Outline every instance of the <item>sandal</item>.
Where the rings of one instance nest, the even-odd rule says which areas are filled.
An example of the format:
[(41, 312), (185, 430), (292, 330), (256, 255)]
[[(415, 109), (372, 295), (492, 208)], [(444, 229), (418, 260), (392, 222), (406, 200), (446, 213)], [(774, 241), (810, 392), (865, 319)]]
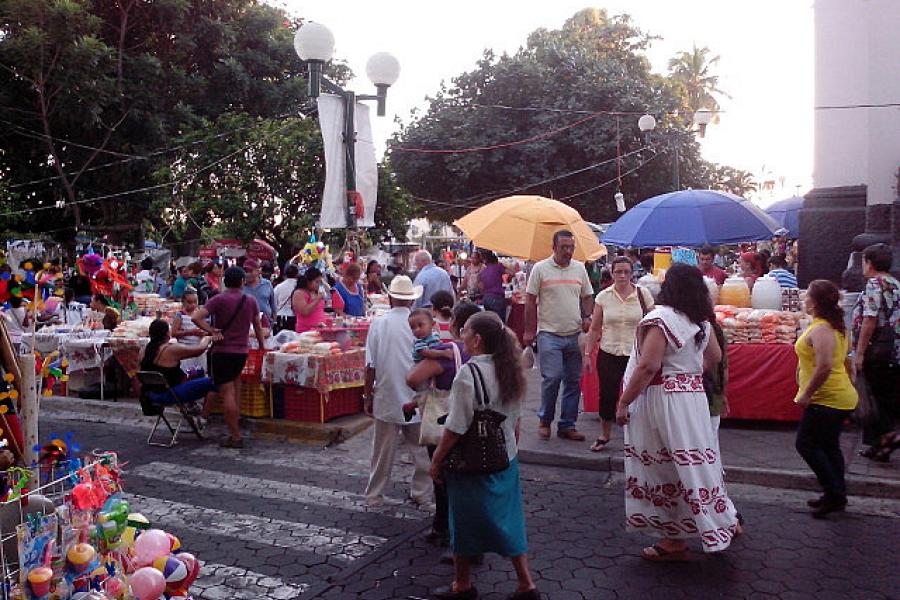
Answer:
[(655, 544), (651, 546), (643, 548), (640, 555), (645, 559), (652, 562), (685, 562), (689, 561), (689, 552), (687, 548), (682, 550), (674, 551), (667, 550), (659, 544)]
[(888, 462), (891, 451), (890, 447), (881, 447), (878, 445), (874, 445), (859, 451), (858, 455), (876, 462)]
[(595, 441), (590, 447), (590, 452), (598, 452), (602, 451), (605, 446), (609, 443), (610, 439), (605, 439), (598, 437)]

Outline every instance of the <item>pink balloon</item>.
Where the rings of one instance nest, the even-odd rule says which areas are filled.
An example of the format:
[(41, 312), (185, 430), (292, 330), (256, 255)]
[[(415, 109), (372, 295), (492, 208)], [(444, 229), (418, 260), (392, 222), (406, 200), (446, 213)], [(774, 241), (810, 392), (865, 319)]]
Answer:
[(171, 544), (169, 538), (165, 532), (159, 529), (150, 529), (140, 534), (136, 540), (134, 545), (136, 561), (138, 565), (143, 566), (149, 565), (156, 559), (166, 555), (170, 552)]
[(130, 578), (129, 582), (132, 592), (136, 600), (157, 600), (163, 593), (165, 589), (165, 579), (162, 573), (151, 567), (144, 567), (137, 570)]
[(175, 556), (184, 563), (188, 571), (188, 576), (179, 583), (180, 587), (187, 590), (196, 579), (200, 572), (200, 563), (191, 553), (185, 552), (181, 552)]

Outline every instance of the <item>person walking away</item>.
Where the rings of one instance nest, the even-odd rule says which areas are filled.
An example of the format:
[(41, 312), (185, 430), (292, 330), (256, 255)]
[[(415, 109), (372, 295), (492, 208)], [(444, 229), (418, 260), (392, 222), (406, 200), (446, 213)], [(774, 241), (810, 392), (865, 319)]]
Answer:
[(402, 406), (413, 398), (415, 392), (406, 385), (406, 377), (413, 366), (411, 350), (414, 340), (408, 321), (412, 304), (422, 294), (422, 288), (414, 285), (408, 276), (398, 275), (392, 279), (389, 291), (390, 311), (372, 322), (366, 341), (366, 367), (363, 399), (365, 413), (375, 418), (370, 475), (365, 491), (366, 502), (374, 506), (383, 504), (384, 489), (390, 479), (400, 435), (407, 444), (414, 463), (414, 471), (410, 496), (413, 502), (420, 505), (427, 503), (430, 484), (428, 458), (424, 448), (418, 445), (420, 433), (420, 419), (416, 415), (408, 422), (404, 417)]
[(262, 322), (265, 327), (270, 327), (277, 309), (274, 297), (274, 289), (270, 281), (261, 276), (261, 268), (259, 264), (256, 260), (251, 258), (246, 260), (243, 267), (246, 273), (246, 281), (244, 287), (243, 293), (252, 296), (256, 301), (259, 310), (262, 314)]
[(792, 289), (798, 288), (798, 284), (796, 276), (787, 269), (787, 264), (783, 255), (777, 254), (770, 258), (768, 262), (769, 268), (768, 275), (775, 277), (781, 288)]
[(506, 320), (507, 304), (504, 287), (503, 276), (506, 272), (506, 268), (500, 263), (495, 253), (489, 250), (481, 250), (485, 265), (479, 275), (479, 288), (484, 308), (497, 314), (505, 324)]
[(795, 402), (804, 408), (796, 436), (795, 446), (798, 452), (815, 474), (824, 492), (821, 497), (808, 502), (815, 518), (821, 518), (832, 512), (844, 510), (847, 504), (844, 460), (839, 441), (843, 423), (857, 406), (858, 396), (851, 378), (852, 365), (848, 357), (849, 349), (840, 301), (840, 293), (836, 285), (826, 280), (814, 280), (809, 286), (805, 302), (806, 311), (813, 316), (813, 321), (795, 343), (795, 349), (798, 359), (798, 391)]
[(625, 426), (625, 504), (627, 529), (662, 536), (662, 540), (642, 550), (641, 556), (650, 561), (683, 561), (688, 559), (687, 539), (700, 537), (704, 552), (718, 552), (727, 549), (734, 536), (742, 532), (735, 508), (726, 491), (703, 382), (703, 372), (714, 367), (721, 359), (721, 351), (711, 327), (714, 316), (710, 295), (698, 268), (677, 262), (668, 270), (654, 309), (641, 320), (624, 378), (624, 387), (616, 413), (618, 423)]
[(442, 341), (447, 342), (453, 339), (451, 328), (453, 314), (454, 302), (453, 296), (444, 290), (440, 290), (432, 296), (432, 312), (439, 337)]
[(292, 296), (298, 285), (298, 277), (299, 271), (297, 265), (293, 264), (287, 264), (284, 270), (284, 280), (274, 287), (273, 293), (276, 310), (275, 322), (273, 330), (276, 334), (282, 330), (294, 331), (296, 326), (296, 319), (291, 302)]
[(594, 303), (594, 310), (584, 349), (584, 371), (589, 373), (593, 366), (590, 359), (598, 340), (600, 345), (596, 366), (600, 385), (600, 415), (602, 432), (589, 449), (594, 452), (600, 452), (609, 442), (625, 371), (634, 343), (635, 334), (639, 322), (654, 306), (652, 295), (646, 290), (632, 283), (632, 264), (627, 257), (616, 257), (611, 263), (614, 285), (597, 294)]
[(214, 344), (210, 351), (210, 361), (211, 375), (223, 401), (224, 417), (230, 435), (219, 443), (225, 448), (240, 448), (244, 446), (239, 427), (240, 376), (249, 354), (248, 333), (252, 327), (260, 349), (266, 348), (256, 298), (242, 292), (246, 275), (244, 270), (238, 267), (231, 267), (225, 271), (223, 278), (225, 291), (210, 299), (206, 304), (195, 311), (192, 318), (193, 323), (212, 337)]
[(718, 286), (722, 286), (727, 276), (726, 272), (715, 264), (715, 259), (718, 253), (716, 249), (709, 245), (705, 245), (700, 250), (698, 254), (698, 262), (700, 271), (704, 277), (708, 277), (714, 280)]
[[(475, 599), (478, 593), (471, 579), (470, 557), (492, 552), (510, 559), (516, 574), (517, 584), (515, 592), (507, 597), (513, 600), (537, 600), (541, 597), (529, 572), (527, 552), (528, 548), (517, 456), (517, 448), (522, 396), (525, 392), (525, 378), (520, 362), (521, 353), (513, 334), (493, 312), (487, 311), (470, 316), (462, 330), (462, 339), (471, 360), (462, 368), (453, 382), (444, 433), (433, 457), (430, 471), (433, 479), (445, 483), (449, 502), (450, 543), (454, 556), (454, 579), (451, 585), (435, 591), (434, 597), (445, 600)], [(482, 383), (483, 401), (490, 409), (506, 417), (501, 423), (509, 465), (505, 470), (491, 474), (465, 474), (444, 470), (444, 463), (452, 448), (473, 424), (476, 407), (476, 387)]]
[(430, 308), (432, 295), (439, 290), (445, 290), (455, 297), (451, 280), (448, 272), (434, 264), (431, 254), (425, 250), (419, 250), (414, 257), (414, 264), (417, 271), (414, 282), (415, 286), (422, 286), (423, 292), (421, 297), (416, 300), (413, 308)]
[[(422, 352), (426, 358), (415, 366), (406, 377), (406, 383), (412, 390), (418, 390), (431, 381), (435, 389), (448, 395), (458, 371), (458, 366), (467, 362), (469, 358), (461, 338), (461, 331), (468, 319), (481, 311), (480, 307), (470, 301), (464, 300), (457, 304), (453, 310), (450, 328), (452, 338), (448, 342)], [(449, 542), (449, 527), (448, 504), (446, 489), (442, 482), (433, 481), (433, 489), (435, 501), (435, 511), (431, 531), (425, 538), (430, 542), (446, 546)], [(427, 444), (426, 448), (429, 458), (433, 458), (436, 444)], [(443, 555), (440, 562), (453, 563), (452, 552), (447, 561)], [(434, 427), (441, 427), (435, 422)]]
[(365, 289), (360, 282), (360, 278), (362, 273), (361, 266), (356, 262), (350, 262), (344, 268), (341, 280), (336, 283), (334, 287), (335, 291), (339, 294), (343, 301), (344, 305), (343, 311), (346, 315), (358, 317), (364, 317), (366, 314), (366, 296)]
[(863, 441), (868, 447), (861, 451), (862, 456), (885, 463), (891, 452), (882, 452), (879, 439), (895, 429), (900, 413), (900, 330), (900, 282), (889, 273), (892, 267), (892, 248), (884, 243), (866, 247), (863, 254), (863, 270), (867, 280), (864, 291), (860, 295), (852, 312), (853, 346), (855, 350), (853, 358), (856, 374), (864, 378), (869, 390), (869, 399), (874, 417), (863, 424)]
[(580, 397), (580, 382), (582, 367), (581, 352), (578, 341), (579, 334), (589, 328), (593, 302), (591, 285), (583, 263), (571, 260), (575, 249), (574, 235), (565, 229), (554, 233), (552, 245), (554, 255), (536, 263), (532, 269), (526, 287), (524, 346), (531, 346), (536, 338), (542, 379), (539, 434), (542, 439), (549, 439), (551, 426), (555, 416), (557, 400), (562, 383), (561, 409), (557, 432), (559, 438), (584, 442), (585, 436), (576, 429)]

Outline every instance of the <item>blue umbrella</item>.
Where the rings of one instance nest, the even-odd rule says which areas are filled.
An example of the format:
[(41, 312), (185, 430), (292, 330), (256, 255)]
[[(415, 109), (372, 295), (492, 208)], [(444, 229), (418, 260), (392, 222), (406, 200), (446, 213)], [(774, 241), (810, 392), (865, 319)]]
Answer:
[(604, 243), (633, 247), (684, 246), (696, 247), (708, 244), (730, 244), (769, 239), (783, 231), (780, 225), (759, 208), (746, 199), (729, 193), (709, 190), (685, 190), (661, 195), (645, 200), (629, 210), (610, 226), (603, 238)]
[(788, 230), (788, 237), (793, 238), (800, 238), (799, 214), (804, 205), (804, 199), (801, 195), (793, 197), (779, 201), (769, 206), (765, 211), (769, 215), (783, 227)]

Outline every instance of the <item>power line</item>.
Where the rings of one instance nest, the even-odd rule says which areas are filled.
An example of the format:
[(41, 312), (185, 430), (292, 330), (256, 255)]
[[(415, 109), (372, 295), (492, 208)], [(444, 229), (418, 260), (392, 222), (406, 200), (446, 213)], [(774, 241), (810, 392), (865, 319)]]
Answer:
[(577, 126), (601, 116), (601, 113), (596, 113), (559, 128), (520, 140), (486, 146), (457, 149), (437, 149), (415, 148), (406, 148), (397, 146), (389, 148), (392, 151), (427, 154), (459, 154), (488, 151), (505, 148), (532, 142), (547, 138)]
[(600, 189), (618, 181), (623, 177), (628, 175), (642, 168), (657, 158), (662, 153), (655, 153), (655, 154), (632, 169), (608, 181), (601, 184), (558, 199), (561, 201), (565, 201)]

